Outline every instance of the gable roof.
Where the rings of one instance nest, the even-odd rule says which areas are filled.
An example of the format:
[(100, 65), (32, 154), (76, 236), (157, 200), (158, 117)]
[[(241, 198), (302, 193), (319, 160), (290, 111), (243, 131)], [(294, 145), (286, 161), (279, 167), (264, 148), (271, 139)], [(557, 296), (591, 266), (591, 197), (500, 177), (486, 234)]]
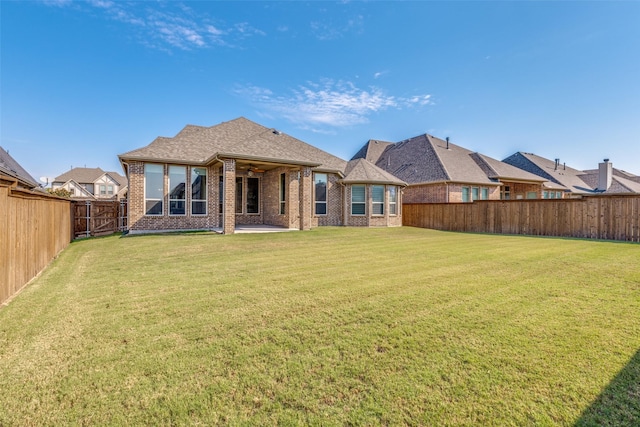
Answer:
[(423, 134), (397, 143), (387, 145), (377, 161), (376, 165), (410, 184), (415, 184), (439, 182), (454, 182), (487, 185), (500, 185), (496, 178), (501, 177), (501, 172), (509, 170), (509, 175), (519, 175), (521, 180), (544, 181), (509, 169), (504, 166), (497, 166), (498, 161), (487, 156), (480, 155), (457, 145), (427, 134)]
[(39, 186), (36, 180), (14, 159), (0, 145), (0, 173), (16, 179), (24, 186), (31, 189)]
[(377, 162), (384, 151), (389, 145), (393, 145), (393, 143), (379, 140), (370, 139), (352, 158), (352, 160), (360, 158), (363, 158), (374, 164)]
[[(598, 193), (610, 194), (631, 193), (640, 193), (640, 183), (620, 176), (613, 173), (611, 185), (605, 192), (598, 191)], [(599, 170), (589, 170), (584, 172), (580, 177), (585, 183), (596, 191), (599, 184)]]
[(106, 172), (100, 168), (88, 168), (76, 167), (56, 177), (53, 182), (60, 183), (65, 183), (71, 180), (80, 184), (93, 183), (101, 177), (106, 174), (110, 176), (114, 180), (121, 186), (126, 185), (128, 180), (123, 176), (116, 172), (111, 172), (113, 171)]
[(583, 194), (591, 193), (594, 190), (579, 177), (584, 172), (566, 166), (565, 164), (560, 165), (555, 162), (532, 153), (517, 152), (502, 161), (561, 185), (574, 193)]
[(364, 158), (358, 158), (348, 162), (345, 171), (345, 177), (340, 181), (348, 184), (363, 183), (384, 184), (406, 186), (406, 183), (380, 168)]
[(320, 170), (344, 172), (346, 161), (277, 130), (268, 128), (241, 117), (212, 127), (187, 126), (173, 138), (159, 137), (147, 146), (119, 155), (120, 160), (130, 160), (170, 162), (205, 165), (210, 163), (217, 158), (232, 158), (279, 163), (306, 165)]

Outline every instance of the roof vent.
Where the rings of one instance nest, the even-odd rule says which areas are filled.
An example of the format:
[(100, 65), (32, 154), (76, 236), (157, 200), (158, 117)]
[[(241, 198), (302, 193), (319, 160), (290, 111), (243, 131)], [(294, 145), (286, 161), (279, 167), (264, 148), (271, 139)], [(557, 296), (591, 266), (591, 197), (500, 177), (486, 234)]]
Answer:
[(282, 133), (282, 132), (276, 129), (273, 129), (273, 133), (276, 135), (281, 135)]
[(446, 137), (446, 141), (447, 145), (446, 144), (446, 149), (449, 150), (449, 137)]

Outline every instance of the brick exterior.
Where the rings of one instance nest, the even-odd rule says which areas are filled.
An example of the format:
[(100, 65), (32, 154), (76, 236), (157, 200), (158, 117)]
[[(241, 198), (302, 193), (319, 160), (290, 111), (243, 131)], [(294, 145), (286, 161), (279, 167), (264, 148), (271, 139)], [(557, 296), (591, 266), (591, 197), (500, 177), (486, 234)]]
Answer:
[[(366, 185), (366, 216), (351, 216), (351, 186), (339, 184), (339, 175), (327, 173), (327, 215), (315, 215), (313, 192), (313, 174), (310, 168), (288, 167), (280, 167), (261, 173), (256, 173), (252, 176), (259, 179), (259, 214), (239, 214), (235, 213), (236, 177), (243, 177), (243, 194), (246, 190), (248, 173), (237, 170), (235, 159), (225, 159), (222, 165), (218, 164), (207, 167), (207, 215), (201, 216), (191, 215), (191, 190), (190, 179), (192, 166), (185, 165), (187, 173), (186, 215), (178, 216), (168, 216), (169, 207), (168, 202), (168, 164), (163, 164), (164, 184), (163, 215), (145, 215), (144, 182), (144, 163), (135, 161), (129, 163), (129, 230), (133, 233), (149, 231), (222, 229), (225, 234), (233, 233), (237, 224), (264, 224), (306, 230), (318, 226), (400, 226), (402, 222), (401, 209), (403, 195), (401, 189), (397, 189), (397, 215), (393, 216), (389, 215), (389, 198), (388, 185), (385, 194), (384, 215), (372, 217), (371, 185)], [(286, 193), (284, 214), (280, 214), (280, 176), (285, 173)], [(223, 175), (223, 214), (220, 213), (219, 177)]]
[(223, 163), (223, 213), (223, 222), (222, 226), (224, 234), (232, 234), (235, 230), (235, 225), (236, 221), (235, 214), (235, 209), (236, 185), (235, 181), (236, 173), (236, 163), (235, 159), (225, 159)]
[(302, 167), (300, 173), (299, 203), (300, 209), (300, 230), (310, 230), (312, 223), (312, 186), (313, 184), (311, 168), (307, 167)]
[(389, 215), (389, 185), (385, 189), (384, 215), (372, 215), (373, 208), (372, 193), (372, 185), (367, 184), (365, 187), (365, 195), (366, 199), (365, 210), (365, 215), (351, 215), (351, 185), (347, 185), (344, 190), (346, 196), (344, 206), (344, 216), (346, 220), (344, 225), (348, 226), (367, 227), (377, 227), (402, 226), (402, 217), (401, 206), (403, 202), (403, 192), (399, 187), (397, 190), (397, 206), (396, 204), (397, 215)]
[(342, 218), (343, 216), (343, 211), (342, 207), (343, 203), (343, 186), (338, 182), (339, 176), (335, 174), (327, 174), (327, 215), (315, 215), (315, 206), (312, 207), (314, 212), (312, 224), (314, 226), (339, 226), (343, 224)]
[(488, 200), (500, 200), (500, 186), (486, 186), (475, 184), (443, 183), (436, 184), (428, 184), (410, 185), (404, 189), (403, 202), (406, 203), (462, 203), (462, 187), (467, 187), (471, 188), (476, 187), (480, 189), (487, 188), (489, 193)]
[[(191, 215), (191, 193), (190, 178), (191, 168), (187, 167), (186, 215), (176, 216), (168, 215), (169, 210), (167, 189), (168, 185), (168, 165), (163, 165), (165, 194), (163, 198), (163, 216), (145, 216), (144, 186), (144, 162), (130, 162), (129, 167), (129, 180), (130, 184), (128, 213), (129, 229), (132, 232), (160, 230), (185, 230), (208, 229), (218, 227), (217, 215), (210, 214), (217, 212), (217, 189), (214, 193), (214, 186), (208, 184), (207, 201), (207, 209), (208, 215), (202, 216)], [(211, 179), (214, 174), (214, 168), (210, 166), (207, 170), (207, 180)]]

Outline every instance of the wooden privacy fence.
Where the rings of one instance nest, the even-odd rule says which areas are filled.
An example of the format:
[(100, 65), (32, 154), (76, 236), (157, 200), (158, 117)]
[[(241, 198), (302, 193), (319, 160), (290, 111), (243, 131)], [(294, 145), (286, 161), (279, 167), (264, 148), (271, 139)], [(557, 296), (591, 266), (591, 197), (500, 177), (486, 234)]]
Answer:
[(5, 302), (21, 289), (43, 269), (47, 266), (49, 262), (69, 244), (72, 237), (70, 217), (71, 213), (71, 201), (56, 197), (17, 188), (13, 185), (0, 184), (0, 304)]
[(73, 212), (74, 238), (105, 235), (127, 230), (127, 204), (126, 200), (114, 201), (73, 201)]
[(615, 240), (636, 242), (640, 242), (640, 195), (617, 195), (615, 196), (588, 196), (580, 199), (540, 200), (478, 201), (472, 203), (428, 204), (403, 204), (403, 225), (450, 231), (553, 236)]

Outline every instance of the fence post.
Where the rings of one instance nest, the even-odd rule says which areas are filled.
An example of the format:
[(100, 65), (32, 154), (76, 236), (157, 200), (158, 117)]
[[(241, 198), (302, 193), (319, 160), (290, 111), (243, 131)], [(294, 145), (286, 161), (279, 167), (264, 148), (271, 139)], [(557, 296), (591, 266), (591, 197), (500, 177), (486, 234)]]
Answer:
[(86, 209), (86, 216), (85, 220), (86, 222), (86, 226), (85, 237), (89, 237), (91, 233), (91, 229), (90, 225), (91, 217), (90, 213), (91, 203), (88, 199), (85, 203)]

